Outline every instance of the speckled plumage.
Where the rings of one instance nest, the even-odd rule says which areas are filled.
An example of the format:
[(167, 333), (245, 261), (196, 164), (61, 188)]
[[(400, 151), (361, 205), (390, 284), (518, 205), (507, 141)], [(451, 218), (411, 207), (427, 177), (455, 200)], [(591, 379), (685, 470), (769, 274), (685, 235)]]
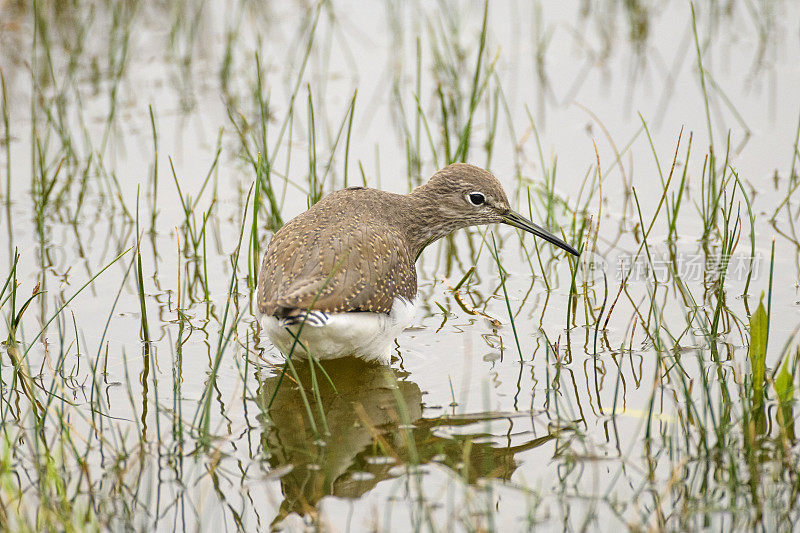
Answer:
[(394, 209), (387, 209), (387, 197), (394, 196), (396, 201), (402, 201), (402, 196), (371, 189), (352, 188), (332, 193), (284, 226), (272, 239), (265, 254), (259, 279), (258, 305), (261, 312), (268, 315), (285, 316), (295, 309), (315, 309), (333, 313), (355, 311), (389, 312), (394, 298), (399, 295), (411, 300), (416, 292), (416, 275), (412, 252), (404, 237), (403, 231), (392, 224), (389, 215)]
[(453, 164), (438, 172), (428, 182), (405, 196), (368, 188), (354, 187), (334, 192), (289, 222), (274, 235), (265, 253), (259, 277), (258, 306), (262, 315), (289, 316), (294, 310), (311, 308), (333, 313), (355, 311), (390, 312), (395, 297), (414, 298), (418, 287), (414, 262), (426, 245), (460, 228), (482, 223), (499, 222), (499, 218), (488, 216), (466, 203), (464, 195), (479, 189), (488, 201), (508, 210), (508, 201), (499, 181), (485, 170), (467, 164)]

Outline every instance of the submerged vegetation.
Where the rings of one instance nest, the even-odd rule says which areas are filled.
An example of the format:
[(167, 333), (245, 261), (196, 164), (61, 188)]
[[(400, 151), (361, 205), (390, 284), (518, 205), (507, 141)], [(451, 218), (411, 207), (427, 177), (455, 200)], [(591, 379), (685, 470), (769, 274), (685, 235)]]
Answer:
[[(800, 110), (792, 62), (797, 55), (798, 8), (790, 3), (576, 2), (565, 16), (546, 3), (399, 3), (357, 7), (337, 0), (285, 4), (191, 0), (169, 2), (0, 2), (0, 194), (4, 243), (0, 248), (0, 310), (5, 328), (0, 356), (0, 528), (10, 530), (334, 528), (344, 530), (488, 530), (613, 528), (680, 530), (745, 528), (790, 531), (800, 516), (800, 451), (794, 425), (800, 388), (800, 245), (795, 224), (800, 217)], [(513, 194), (517, 209), (582, 250), (581, 260), (507, 228), (471, 228), (428, 248), (419, 261), (421, 307), (416, 326), (399, 338), (391, 368), (345, 360), (327, 363), (286, 360), (262, 340), (253, 302), (260, 257), (272, 232), (329, 191), (357, 183), (405, 193), (454, 160), (490, 167)]]

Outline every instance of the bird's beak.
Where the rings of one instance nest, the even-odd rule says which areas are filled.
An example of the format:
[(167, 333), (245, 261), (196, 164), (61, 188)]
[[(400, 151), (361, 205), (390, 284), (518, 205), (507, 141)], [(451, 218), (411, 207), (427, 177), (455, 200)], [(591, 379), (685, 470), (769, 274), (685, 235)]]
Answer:
[(576, 256), (580, 255), (578, 251), (561, 239), (512, 210), (509, 210), (501, 216), (504, 223), (531, 233), (551, 243)]

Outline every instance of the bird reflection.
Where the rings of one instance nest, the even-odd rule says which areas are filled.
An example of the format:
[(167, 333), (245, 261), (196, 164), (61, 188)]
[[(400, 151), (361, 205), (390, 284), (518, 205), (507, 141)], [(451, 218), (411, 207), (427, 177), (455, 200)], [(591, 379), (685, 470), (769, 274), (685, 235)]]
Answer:
[[(351, 358), (345, 358), (311, 366), (303, 361), (294, 363), (299, 384), (290, 371), (279, 385), (279, 376), (271, 376), (260, 383), (258, 398), (265, 412), (262, 444), (269, 454), (269, 464), (274, 472), (281, 473), (282, 504), (273, 526), (293, 512), (316, 520), (318, 503), (324, 496), (358, 499), (381, 481), (401, 475), (404, 471), (403, 466), (436, 462), (454, 470), (469, 484), (483, 478), (509, 479), (518, 466), (514, 458), (516, 453), (536, 447), (555, 437), (554, 433), (513, 446), (497, 446), (491, 434), (471, 431), (465, 426), (515, 415), (499, 413), (423, 418), (422, 391), (405, 372)], [(305, 392), (305, 401), (300, 390), (300, 384)]]

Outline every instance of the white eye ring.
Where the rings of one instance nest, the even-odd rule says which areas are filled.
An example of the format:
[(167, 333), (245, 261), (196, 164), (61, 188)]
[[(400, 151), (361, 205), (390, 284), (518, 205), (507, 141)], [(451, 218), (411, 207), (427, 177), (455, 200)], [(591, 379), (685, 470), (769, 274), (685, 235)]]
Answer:
[(479, 206), (485, 203), (485, 197), (483, 193), (475, 191), (468, 194), (467, 198), (470, 203), (475, 206)]

